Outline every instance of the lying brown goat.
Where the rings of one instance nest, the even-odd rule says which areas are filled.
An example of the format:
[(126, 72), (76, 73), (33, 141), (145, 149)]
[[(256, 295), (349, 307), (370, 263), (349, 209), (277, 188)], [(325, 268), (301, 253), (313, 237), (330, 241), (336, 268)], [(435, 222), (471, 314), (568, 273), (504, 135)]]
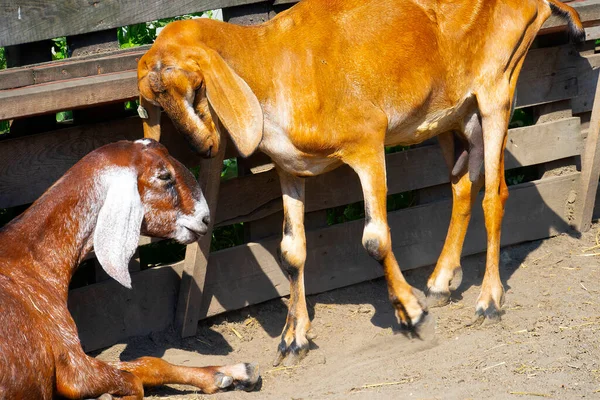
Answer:
[[(147, 112), (144, 136), (160, 139), (160, 106), (203, 155), (213, 155), (221, 144), (220, 133), (227, 131), (240, 154), (245, 157), (259, 149), (272, 157), (280, 176), (285, 214), (280, 257), (291, 281), (289, 312), (275, 364), (290, 354), (294, 362), (308, 350), (307, 333), (310, 327), (305, 300), (303, 272), (306, 254), (303, 220), (305, 192), (304, 178), (332, 170), (345, 162), (358, 173), (365, 200), (364, 248), (383, 266), (391, 301), (402, 324), (416, 328), (427, 312), (403, 276), (393, 253), (386, 214), (386, 178), (384, 146), (414, 144), (439, 135), (446, 161), (453, 171), (453, 210), (446, 242), (427, 287), (433, 305), (445, 304), (462, 279), (460, 257), (474, 198), (483, 184), (482, 163), (485, 177), (484, 215), (488, 234), (486, 271), (476, 307), (476, 319), (497, 318), (505, 294), (499, 273), (500, 229), (508, 192), (504, 177), (504, 150), (516, 84), (526, 53), (542, 25), (554, 11), (568, 20), (572, 32), (580, 39), (584, 32), (576, 11), (556, 0), (305, 0), (260, 26), (242, 27), (211, 20), (193, 20), (172, 23), (166, 27), (138, 64), (140, 99)], [(455, 156), (453, 132), (457, 132), (471, 160)]]
[(253, 364), (197, 368), (175, 366), (157, 358), (145, 357), (129, 362), (106, 363), (86, 355), (79, 342), (76, 326), (67, 308), (68, 286), (74, 271), (93, 246), (99, 261), (107, 273), (125, 286), (132, 287), (127, 264), (137, 247), (140, 231), (148, 235), (175, 239), (183, 243), (193, 242), (207, 231), (209, 211), (199, 186), (190, 172), (168, 154), (164, 147), (152, 140), (143, 139), (136, 142), (123, 141), (105, 146), (89, 154), (74, 166), (25, 212), (0, 231), (0, 399), (50, 399), (56, 397), (76, 399), (113, 395), (125, 399), (142, 399), (144, 394), (143, 387), (174, 383), (195, 385), (207, 394), (231, 387), (251, 389), (258, 380), (258, 367)]

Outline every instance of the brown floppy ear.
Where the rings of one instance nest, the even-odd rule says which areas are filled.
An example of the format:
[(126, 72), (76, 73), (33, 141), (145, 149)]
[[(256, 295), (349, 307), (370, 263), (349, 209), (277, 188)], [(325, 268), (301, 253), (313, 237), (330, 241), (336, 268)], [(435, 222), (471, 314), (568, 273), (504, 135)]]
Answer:
[(248, 85), (223, 59), (215, 50), (205, 49), (207, 53), (206, 64), (201, 67), (206, 87), (207, 99), (222, 123), (229, 133), (232, 140), (241, 156), (246, 157), (250, 155), (255, 151), (262, 139), (263, 133), (263, 111), (257, 98)]

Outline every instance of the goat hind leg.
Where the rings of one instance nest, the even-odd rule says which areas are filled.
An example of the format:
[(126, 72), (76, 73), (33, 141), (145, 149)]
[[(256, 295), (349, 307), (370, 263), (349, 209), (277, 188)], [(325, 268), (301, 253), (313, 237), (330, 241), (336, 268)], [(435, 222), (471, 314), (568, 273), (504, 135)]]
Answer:
[(304, 210), (305, 188), (304, 180), (278, 169), (283, 197), (284, 214), (283, 237), (280, 247), (280, 257), (282, 266), (287, 272), (290, 282), (290, 296), (288, 313), (285, 326), (282, 332), (281, 339), (273, 365), (277, 366), (287, 357), (286, 364), (296, 364), (305, 356), (309, 348), (308, 334), (310, 329), (310, 322), (306, 304), (304, 284), (304, 266), (306, 258), (306, 244), (304, 226)]
[(502, 100), (513, 98), (510, 96), (501, 94), (514, 93), (515, 82), (512, 82), (512, 90), (501, 91), (497, 89), (488, 93), (478, 96), (482, 110), (482, 118), (484, 138), (485, 166), (485, 194), (483, 202), (483, 206), (487, 236), (486, 268), (480, 294), (477, 301), (474, 323), (480, 323), (486, 320), (498, 320), (504, 299), (504, 289), (500, 278), (499, 267), (500, 242), (501, 228), (505, 204), (509, 195), (504, 174), (504, 150), (506, 145), (508, 125), (511, 112), (511, 103)]
[[(460, 260), (465, 237), (470, 219), (472, 207), (479, 191), (483, 184), (483, 176), (479, 173), (474, 174), (471, 165), (476, 165), (475, 168), (480, 169), (479, 159), (473, 162), (470, 158), (468, 162), (470, 168), (463, 170), (459, 176), (452, 176), (452, 190), (453, 198), (451, 219), (443, 248), (434, 270), (427, 283), (428, 293), (428, 305), (434, 307), (442, 306), (448, 303), (452, 291), (458, 288), (462, 280), (462, 270)], [(439, 136), (439, 140), (445, 160), (451, 170), (454, 162), (454, 153), (455, 139), (452, 133), (445, 133)], [(478, 129), (474, 134), (481, 134), (481, 127), (477, 121)], [(474, 132), (466, 132), (467, 136)], [(475, 176), (475, 182), (470, 181)]]

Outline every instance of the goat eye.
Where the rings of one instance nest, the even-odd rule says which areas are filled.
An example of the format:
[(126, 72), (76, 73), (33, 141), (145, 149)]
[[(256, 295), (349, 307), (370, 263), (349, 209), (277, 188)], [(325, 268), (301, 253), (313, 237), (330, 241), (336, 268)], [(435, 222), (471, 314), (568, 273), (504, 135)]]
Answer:
[(159, 179), (165, 181), (170, 181), (172, 180), (172, 176), (170, 172), (166, 171), (161, 173), (157, 176), (158, 178)]

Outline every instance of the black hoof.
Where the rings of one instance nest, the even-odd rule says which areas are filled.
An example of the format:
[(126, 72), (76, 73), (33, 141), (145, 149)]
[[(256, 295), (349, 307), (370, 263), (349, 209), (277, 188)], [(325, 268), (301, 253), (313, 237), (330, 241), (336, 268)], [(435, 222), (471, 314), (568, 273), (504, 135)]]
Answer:
[(260, 375), (259, 368), (257, 363), (245, 363), (245, 377), (236, 379), (233, 377), (221, 372), (217, 372), (214, 376), (216, 386), (222, 391), (236, 390), (251, 391), (255, 390), (262, 382)]
[(284, 340), (282, 340), (278, 347), (276, 356), (272, 366), (276, 367), (279, 366), (285, 359), (284, 366), (292, 366), (296, 365), (305, 357), (308, 352), (309, 348), (309, 342), (305, 345), (301, 346), (297, 344), (295, 340), (288, 346), (286, 344)]
[(262, 381), (260, 376), (260, 372), (259, 367), (257, 363), (245, 363), (247, 379), (243, 380), (234, 380), (234, 388), (237, 390), (241, 390), (249, 392), (255, 390), (259, 386)]
[(477, 309), (473, 318), (466, 326), (470, 327), (474, 327), (479, 326), (485, 323), (485, 325), (492, 325), (497, 323), (501, 321), (502, 311), (498, 309), (495, 305), (491, 304), (487, 309), (479, 308)]
[(409, 325), (401, 322), (401, 332), (407, 337), (411, 339), (427, 340), (435, 335), (436, 320), (434, 316), (426, 311), (425, 311), (416, 323)]

